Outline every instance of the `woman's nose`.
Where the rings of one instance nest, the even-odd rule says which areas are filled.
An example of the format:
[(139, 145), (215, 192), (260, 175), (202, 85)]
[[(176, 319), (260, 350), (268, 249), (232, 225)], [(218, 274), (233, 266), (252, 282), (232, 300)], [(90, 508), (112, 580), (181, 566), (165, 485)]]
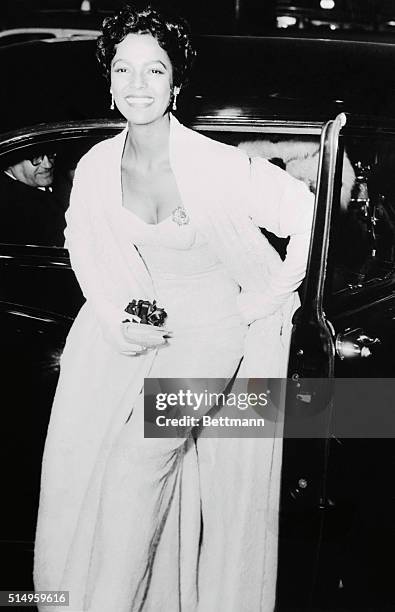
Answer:
[(132, 78), (133, 86), (137, 88), (141, 88), (145, 87), (146, 83), (145, 77), (144, 73), (136, 72), (135, 73)]

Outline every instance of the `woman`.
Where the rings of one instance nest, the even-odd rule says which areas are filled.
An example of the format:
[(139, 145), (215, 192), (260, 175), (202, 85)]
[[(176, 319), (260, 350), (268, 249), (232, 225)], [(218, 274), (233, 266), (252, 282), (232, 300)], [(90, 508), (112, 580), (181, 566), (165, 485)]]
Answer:
[[(120, 135), (98, 144), (78, 163), (67, 221), (66, 237), (73, 267), (86, 298), (67, 340), (45, 449), (35, 555), (36, 588), (70, 590), (70, 611), (115, 611), (270, 611), (274, 605), (281, 440), (269, 439), (160, 439), (143, 438), (143, 377), (231, 380), (243, 357), (238, 376), (280, 376), (285, 373), (291, 314), (297, 304), (295, 290), (304, 276), (312, 211), (311, 197), (304, 185), (262, 159), (251, 163), (243, 152), (204, 137), (180, 125), (170, 111), (186, 78), (193, 54), (186, 25), (147, 6), (139, 8), (127, 7), (105, 21), (103, 35), (99, 42), (99, 59), (110, 77), (113, 100), (129, 124)], [(168, 312), (165, 329), (125, 322), (125, 306), (135, 298), (154, 300)], [(258, 230), (259, 224), (280, 236), (291, 235), (287, 258), (283, 263)]]

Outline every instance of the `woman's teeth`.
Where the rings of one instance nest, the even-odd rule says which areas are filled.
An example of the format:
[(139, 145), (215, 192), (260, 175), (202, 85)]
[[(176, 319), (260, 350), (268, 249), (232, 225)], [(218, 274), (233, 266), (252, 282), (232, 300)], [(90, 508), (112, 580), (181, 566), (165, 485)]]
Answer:
[(140, 105), (142, 106), (150, 104), (154, 101), (152, 97), (137, 97), (129, 96), (125, 98), (129, 105), (130, 104), (136, 105)]

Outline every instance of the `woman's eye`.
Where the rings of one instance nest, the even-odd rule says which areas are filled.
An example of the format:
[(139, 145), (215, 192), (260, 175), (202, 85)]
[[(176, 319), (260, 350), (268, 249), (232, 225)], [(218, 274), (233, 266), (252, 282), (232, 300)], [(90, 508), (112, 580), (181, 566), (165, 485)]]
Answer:
[(164, 74), (164, 71), (160, 69), (156, 68), (153, 68), (150, 70), (152, 74)]
[(114, 69), (115, 73), (123, 73), (127, 72), (127, 68), (123, 67), (118, 67)]

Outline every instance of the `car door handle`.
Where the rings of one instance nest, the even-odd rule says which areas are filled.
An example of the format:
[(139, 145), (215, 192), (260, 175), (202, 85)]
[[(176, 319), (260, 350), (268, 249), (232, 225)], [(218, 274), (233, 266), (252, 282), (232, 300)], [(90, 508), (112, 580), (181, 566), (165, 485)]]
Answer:
[(360, 328), (348, 329), (342, 333), (338, 333), (335, 340), (335, 349), (337, 354), (342, 360), (346, 358), (366, 358), (372, 355), (371, 346), (382, 343), (378, 337), (373, 338), (369, 336)]

